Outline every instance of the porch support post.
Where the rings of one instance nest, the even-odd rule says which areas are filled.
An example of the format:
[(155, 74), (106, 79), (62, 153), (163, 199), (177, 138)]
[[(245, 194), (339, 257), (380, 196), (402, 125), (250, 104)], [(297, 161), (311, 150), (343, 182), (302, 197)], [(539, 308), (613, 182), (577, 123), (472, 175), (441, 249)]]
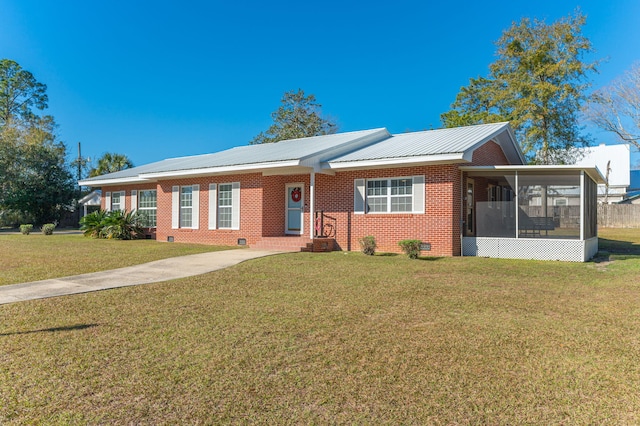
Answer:
[(542, 185), (542, 190), (544, 191), (542, 199), (542, 215), (543, 217), (547, 217), (548, 205), (548, 185)]
[(309, 205), (310, 211), (309, 218), (310, 222), (309, 231), (309, 237), (313, 240), (315, 228), (315, 218), (314, 220), (315, 212), (315, 171), (311, 171), (310, 176), (310, 186)]
[(520, 210), (519, 205), (519, 174), (517, 170), (515, 172), (515, 207), (515, 238), (518, 239), (519, 237), (519, 215), (520, 217), (519, 210)]
[(585, 192), (585, 174), (583, 170), (580, 173), (580, 241), (584, 241), (584, 231), (585, 209), (585, 199), (586, 201)]
[(460, 210), (459, 226), (460, 240), (460, 256), (464, 258), (464, 226), (465, 226), (464, 222), (465, 216), (464, 218), (465, 198), (466, 190), (464, 176), (464, 172), (461, 172), (460, 177), (460, 188), (461, 192), (460, 197), (460, 203), (461, 201)]

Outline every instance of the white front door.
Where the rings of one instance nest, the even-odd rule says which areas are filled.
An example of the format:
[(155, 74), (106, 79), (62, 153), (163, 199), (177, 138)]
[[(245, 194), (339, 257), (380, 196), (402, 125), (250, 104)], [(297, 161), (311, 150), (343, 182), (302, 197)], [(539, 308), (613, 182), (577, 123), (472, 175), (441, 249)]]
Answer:
[(304, 194), (304, 183), (291, 183), (286, 185), (286, 194), (285, 217), (285, 233), (299, 235), (303, 234)]

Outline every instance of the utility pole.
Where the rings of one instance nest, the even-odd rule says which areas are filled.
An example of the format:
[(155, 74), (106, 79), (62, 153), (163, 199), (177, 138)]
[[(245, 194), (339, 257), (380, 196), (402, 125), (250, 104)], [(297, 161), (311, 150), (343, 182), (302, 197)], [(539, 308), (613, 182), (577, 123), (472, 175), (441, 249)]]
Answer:
[[(78, 153), (77, 170), (78, 174), (77, 172), (78, 181), (80, 181), (82, 179), (81, 172), (82, 165), (81, 146), (81, 142), (78, 142)], [(81, 191), (81, 188), (79, 184), (79, 191)]]
[(607, 163), (606, 169), (605, 186), (605, 191), (604, 204), (608, 204), (609, 186), (609, 177), (611, 169), (610, 164), (610, 159)]
[[(78, 142), (78, 148), (77, 171), (77, 176), (79, 182), (82, 178), (82, 165), (81, 146), (81, 142)], [(78, 186), (78, 193), (76, 205), (77, 215), (78, 222), (79, 221), (81, 217), (79, 200), (80, 200), (82, 192), (82, 189), (79, 183)]]

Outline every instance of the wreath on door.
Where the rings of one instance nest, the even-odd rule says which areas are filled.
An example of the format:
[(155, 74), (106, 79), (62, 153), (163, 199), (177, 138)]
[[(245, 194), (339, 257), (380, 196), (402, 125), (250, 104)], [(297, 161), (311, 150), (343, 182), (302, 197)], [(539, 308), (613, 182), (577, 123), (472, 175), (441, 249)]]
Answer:
[(291, 199), (295, 202), (299, 202), (301, 199), (302, 195), (300, 187), (297, 187), (293, 189), (291, 193)]

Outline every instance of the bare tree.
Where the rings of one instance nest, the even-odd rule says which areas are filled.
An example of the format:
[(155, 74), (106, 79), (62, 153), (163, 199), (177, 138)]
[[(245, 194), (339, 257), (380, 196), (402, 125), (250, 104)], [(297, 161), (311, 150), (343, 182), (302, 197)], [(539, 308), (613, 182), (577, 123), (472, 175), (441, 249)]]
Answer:
[(640, 63), (636, 63), (622, 76), (615, 80), (609, 85), (597, 91), (593, 94), (585, 111), (587, 118), (602, 129), (615, 133), (620, 140), (626, 143), (630, 143), (640, 149)]

